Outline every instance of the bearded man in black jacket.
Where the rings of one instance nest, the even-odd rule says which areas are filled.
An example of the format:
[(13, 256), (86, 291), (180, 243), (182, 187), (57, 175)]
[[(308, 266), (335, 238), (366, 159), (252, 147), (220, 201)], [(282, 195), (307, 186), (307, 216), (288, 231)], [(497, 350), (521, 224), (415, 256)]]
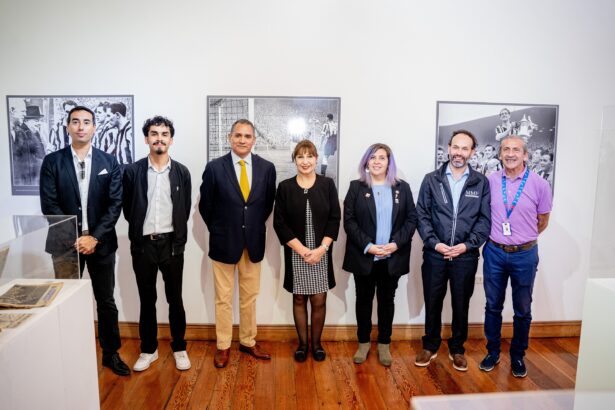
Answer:
[(425, 305), (425, 334), (422, 339), (424, 348), (416, 357), (415, 366), (426, 367), (436, 356), (441, 343), (441, 318), (443, 302), (450, 280), (452, 311), (452, 337), (448, 340), (449, 356), (455, 369), (461, 371), (467, 371), (467, 362), (464, 356), (464, 344), (467, 339), (469, 302), (472, 295), (479, 256), (479, 248), (484, 244), (490, 233), (490, 190), (487, 178), (469, 167), (467, 161), (474, 154), (477, 142), (471, 132), (464, 130), (453, 131), (448, 147), (449, 160), (438, 169), (426, 175), (421, 186), (416, 208), (418, 215), (418, 231), (424, 243), (422, 274)]
[(131, 252), (141, 305), (140, 309), (139, 330), (141, 341), (141, 354), (133, 367), (134, 371), (145, 371), (158, 357), (156, 301), (157, 297), (156, 290), (157, 274), (160, 269), (164, 281), (166, 298), (169, 304), (169, 321), (172, 339), (171, 346), (177, 369), (187, 371), (191, 366), (186, 350), (185, 332), (186, 322), (182, 296), (182, 286), (185, 244), (187, 240), (187, 226), (191, 205), (191, 179), (189, 171), (185, 166), (170, 158), (168, 151), (172, 144), (175, 130), (171, 121), (165, 117), (157, 116), (145, 121), (143, 128), (145, 142), (149, 147), (149, 155), (126, 168), (123, 178), (124, 195), (123, 206), (124, 215), (129, 224), (129, 238), (131, 242)]

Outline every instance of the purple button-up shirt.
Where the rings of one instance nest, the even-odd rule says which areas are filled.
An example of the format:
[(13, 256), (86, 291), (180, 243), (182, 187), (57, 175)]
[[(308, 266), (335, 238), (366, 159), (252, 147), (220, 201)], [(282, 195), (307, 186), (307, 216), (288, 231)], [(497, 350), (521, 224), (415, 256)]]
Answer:
[[(506, 171), (501, 170), (493, 173), (488, 177), (491, 191), (491, 228), (490, 239), (498, 243), (508, 245), (519, 245), (538, 239), (538, 214), (546, 214), (551, 212), (552, 206), (552, 195), (549, 183), (534, 172), (530, 172), (523, 191), (509, 219), (507, 217), (502, 195), (502, 176)], [(513, 180), (507, 177), (506, 181), (507, 197), (507, 205), (509, 210), (525, 173), (525, 169)], [(503, 235), (502, 223), (508, 220), (510, 224), (512, 235), (508, 236)]]

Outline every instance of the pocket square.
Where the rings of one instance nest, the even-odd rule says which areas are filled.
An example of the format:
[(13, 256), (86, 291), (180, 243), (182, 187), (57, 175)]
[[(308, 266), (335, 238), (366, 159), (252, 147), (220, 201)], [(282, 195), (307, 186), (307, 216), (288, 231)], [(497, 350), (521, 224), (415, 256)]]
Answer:
[(104, 169), (98, 173), (99, 177), (100, 175), (104, 175), (108, 174), (108, 172), (106, 168)]

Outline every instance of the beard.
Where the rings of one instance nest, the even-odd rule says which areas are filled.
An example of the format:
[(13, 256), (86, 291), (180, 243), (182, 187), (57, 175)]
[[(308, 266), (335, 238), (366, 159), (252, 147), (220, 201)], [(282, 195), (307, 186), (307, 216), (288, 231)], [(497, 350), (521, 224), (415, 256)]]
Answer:
[(453, 157), (450, 162), (453, 167), (457, 168), (461, 168), (465, 167), (467, 163), (467, 159), (459, 156), (455, 156), (457, 157)]

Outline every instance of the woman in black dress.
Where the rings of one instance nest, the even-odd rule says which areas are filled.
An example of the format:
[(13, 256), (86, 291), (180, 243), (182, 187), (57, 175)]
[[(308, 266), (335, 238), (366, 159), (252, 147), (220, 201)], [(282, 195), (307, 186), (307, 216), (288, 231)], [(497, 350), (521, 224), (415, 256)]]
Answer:
[(277, 189), (274, 213), (274, 228), (281, 243), (284, 247), (285, 273), (284, 288), (293, 294), (293, 316), (299, 340), (299, 345), (295, 353), (295, 360), (301, 362), (307, 359), (308, 345), (307, 303), (309, 299), (311, 307), (311, 338), (313, 359), (319, 361), (325, 360), (326, 354), (320, 342), (325, 320), (327, 291), (335, 286), (332, 259), (332, 244), (337, 238), (341, 216), (337, 191), (332, 179), (316, 174), (317, 150), (312, 141), (304, 140), (297, 144), (292, 156), (297, 168), (297, 175), (281, 182)]

